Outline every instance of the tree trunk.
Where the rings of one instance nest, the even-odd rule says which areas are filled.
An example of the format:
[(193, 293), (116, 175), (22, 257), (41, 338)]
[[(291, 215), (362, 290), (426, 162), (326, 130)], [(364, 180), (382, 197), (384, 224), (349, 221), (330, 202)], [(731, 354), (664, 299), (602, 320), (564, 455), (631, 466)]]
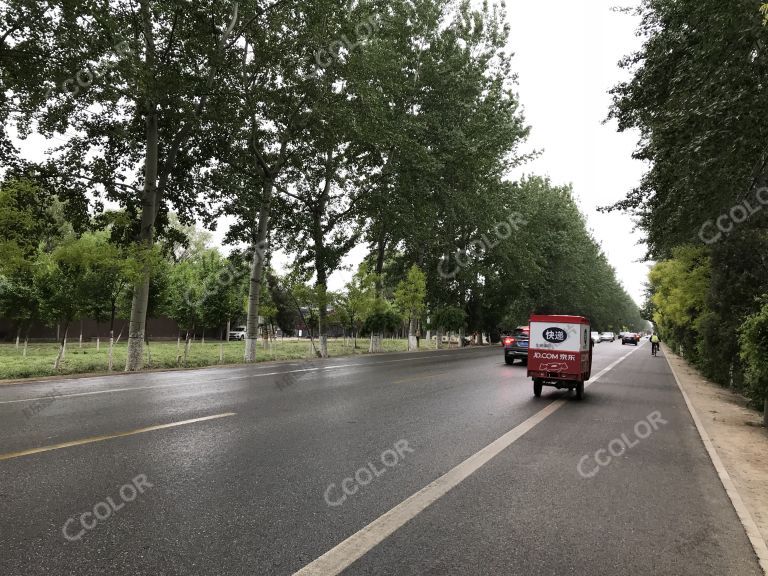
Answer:
[(320, 354), (322, 358), (328, 358), (327, 323), (327, 307), (326, 298), (327, 292), (325, 282), (325, 271), (317, 270), (318, 279), (322, 276), (323, 279), (322, 284), (318, 283), (319, 307), (318, 330), (318, 334)]
[(371, 341), (369, 349), (369, 353), (378, 353), (382, 351), (382, 335), (377, 333), (371, 333)]
[(418, 344), (415, 332), (415, 327), (416, 323), (415, 319), (412, 315), (409, 320), (408, 335), (408, 351), (414, 351), (418, 350)]
[[(141, 227), (139, 241), (142, 248), (147, 250), (152, 247), (154, 234), (154, 224), (158, 206), (157, 189), (159, 132), (157, 112), (153, 109), (146, 117), (146, 149), (143, 192), (142, 197)], [(125, 371), (139, 371), (143, 366), (143, 354), (146, 318), (148, 305), (151, 272), (149, 262), (145, 261), (143, 267), (142, 275), (136, 282), (134, 286), (130, 318), (127, 355)]]
[(185, 341), (184, 356), (184, 366), (186, 367), (188, 363), (188, 357), (190, 346), (190, 330), (188, 329), (186, 333)]
[(53, 366), (54, 370), (58, 371), (60, 366), (61, 360), (63, 360), (65, 356), (66, 345), (68, 330), (69, 322), (65, 322), (64, 333), (62, 340), (60, 342), (60, 346), (59, 351), (56, 358)]
[(380, 296), (382, 289), (382, 281), (381, 277), (385, 260), (386, 247), (387, 243), (386, 233), (383, 225), (377, 243), (377, 257), (374, 271), (376, 275), (375, 292), (376, 297)]
[(79, 348), (82, 348), (83, 336), (83, 322), (81, 318), (80, 321), (79, 340)]
[(764, 404), (763, 425), (768, 428), (768, 397), (766, 397)]
[(226, 327), (226, 332), (225, 339), (227, 343), (228, 341), (229, 343), (230, 339), (231, 321), (229, 320), (227, 320)]
[(177, 336), (177, 366), (180, 366), (182, 357), (181, 353), (180, 332), (179, 332)]
[(224, 359), (223, 342), (220, 343), (219, 356), (219, 363), (222, 364), (224, 363)]
[(17, 351), (19, 348), (20, 342), (21, 324), (20, 322), (17, 326), (15, 342), (15, 347)]
[(108, 371), (112, 372), (113, 368), (113, 358), (114, 336), (114, 330), (110, 329), (109, 347), (108, 354)]
[(270, 213), (274, 182), (268, 177), (264, 180), (262, 198), (257, 233), (257, 238), (251, 267), (247, 317), (245, 349), (244, 356), (245, 362), (255, 362), (258, 336), (259, 310), (263, 269), (266, 255)]
[(202, 333), (201, 340), (201, 344), (205, 345), (205, 328), (203, 328)]
[(29, 336), (29, 332), (31, 328), (31, 324), (28, 324), (25, 331), (25, 335), (23, 353), (22, 355), (25, 359), (27, 355), (28, 342)]
[(439, 327), (441, 328), (437, 328), (436, 333), (436, 349), (442, 349), (443, 328)]

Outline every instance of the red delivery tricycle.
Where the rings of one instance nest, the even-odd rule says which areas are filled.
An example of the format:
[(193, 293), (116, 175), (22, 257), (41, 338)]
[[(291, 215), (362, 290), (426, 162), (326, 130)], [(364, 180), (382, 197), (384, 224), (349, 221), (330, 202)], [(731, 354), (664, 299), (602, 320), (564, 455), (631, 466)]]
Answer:
[(532, 315), (529, 324), (529, 341), (527, 375), (533, 379), (534, 395), (540, 398), (543, 386), (552, 386), (559, 389), (576, 390), (576, 396), (580, 401), (584, 395), (584, 384), (591, 376), (592, 352), (591, 332), (589, 320), (582, 316), (559, 315)]

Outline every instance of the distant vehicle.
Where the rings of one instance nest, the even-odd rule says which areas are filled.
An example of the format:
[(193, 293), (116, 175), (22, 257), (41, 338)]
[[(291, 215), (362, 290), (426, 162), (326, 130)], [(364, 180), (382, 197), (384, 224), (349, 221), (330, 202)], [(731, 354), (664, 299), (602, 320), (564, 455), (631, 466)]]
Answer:
[(622, 338), (622, 345), (629, 344), (633, 344), (637, 346), (639, 342), (639, 334), (636, 333), (626, 332)]
[(611, 332), (604, 332), (600, 334), (600, 341), (608, 341), (613, 342), (617, 339), (615, 333)]
[(594, 344), (601, 342), (600, 333), (596, 331), (592, 331), (591, 334), (591, 339)]
[(511, 335), (502, 336), (502, 344), (504, 348), (504, 356), (506, 364), (512, 365), (515, 359), (521, 360), (522, 365), (527, 365), (528, 358), (529, 338), (529, 326), (520, 326), (515, 329)]
[(247, 334), (247, 330), (246, 326), (241, 326), (236, 329), (229, 332), (229, 339), (234, 340), (245, 341)]

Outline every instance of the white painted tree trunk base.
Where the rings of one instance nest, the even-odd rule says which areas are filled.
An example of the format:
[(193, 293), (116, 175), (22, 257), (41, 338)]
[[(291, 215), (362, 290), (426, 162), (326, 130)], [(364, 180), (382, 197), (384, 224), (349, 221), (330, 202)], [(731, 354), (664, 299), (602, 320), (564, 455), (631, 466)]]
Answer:
[(258, 338), (246, 338), (245, 343), (244, 362), (251, 363), (256, 362), (257, 352)]
[(319, 337), (319, 341), (320, 353), (322, 358), (328, 358), (328, 340), (326, 335), (322, 335)]
[(414, 351), (418, 350), (418, 341), (416, 336), (414, 335), (409, 335), (408, 338), (408, 351)]
[(369, 349), (369, 353), (378, 353), (382, 351), (382, 336), (377, 334), (378, 335), (371, 334), (371, 340)]
[(125, 370), (127, 372), (139, 371), (143, 368), (144, 362), (144, 335), (143, 332), (141, 334), (129, 335), (128, 340), (128, 346)]

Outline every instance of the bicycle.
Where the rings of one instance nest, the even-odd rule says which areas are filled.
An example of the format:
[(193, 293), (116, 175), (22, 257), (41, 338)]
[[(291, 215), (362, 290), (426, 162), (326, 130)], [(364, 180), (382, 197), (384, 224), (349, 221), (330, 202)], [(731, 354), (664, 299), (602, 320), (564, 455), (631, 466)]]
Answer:
[(651, 352), (653, 357), (657, 356), (657, 353), (659, 349), (659, 344), (657, 343), (653, 343), (652, 341), (651, 346)]

